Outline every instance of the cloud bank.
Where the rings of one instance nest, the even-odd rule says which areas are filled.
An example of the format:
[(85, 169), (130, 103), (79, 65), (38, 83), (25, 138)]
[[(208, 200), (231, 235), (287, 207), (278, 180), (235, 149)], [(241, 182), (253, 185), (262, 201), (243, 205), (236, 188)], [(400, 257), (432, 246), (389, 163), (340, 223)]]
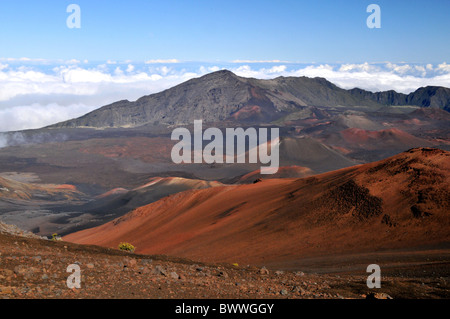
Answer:
[(405, 94), (424, 86), (431, 85), (450, 87), (450, 65), (445, 62), (438, 64), (416, 64), (384, 62), (380, 63), (338, 64), (310, 64), (292, 63), (277, 60), (265, 61), (237, 60), (229, 63), (186, 63), (175, 59), (163, 60), (152, 60), (141, 63), (134, 63), (130, 61), (107, 61), (103, 63), (91, 63), (85, 60), (58, 61), (34, 60), (25, 58), (17, 59), (0, 59), (0, 132), (38, 128), (80, 116), (101, 106), (123, 99), (135, 100), (142, 96), (158, 92), (193, 78), (222, 69), (228, 69), (241, 76), (268, 79), (280, 76), (295, 76), (322, 77), (345, 89), (357, 87), (372, 91), (396, 90)]

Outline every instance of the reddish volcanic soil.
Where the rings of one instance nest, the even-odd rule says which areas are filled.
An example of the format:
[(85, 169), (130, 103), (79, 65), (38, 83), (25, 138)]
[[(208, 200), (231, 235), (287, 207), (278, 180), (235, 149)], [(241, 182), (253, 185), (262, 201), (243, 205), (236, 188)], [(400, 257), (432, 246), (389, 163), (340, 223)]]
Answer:
[(77, 190), (76, 186), (72, 185), (65, 184), (61, 185), (56, 186), (56, 189), (62, 190), (66, 190), (77, 191)]
[(351, 145), (358, 145), (359, 147), (363, 147), (368, 150), (374, 150), (379, 149), (382, 145), (388, 148), (397, 147), (412, 147), (415, 145), (427, 145), (432, 146), (431, 142), (418, 138), (401, 130), (394, 128), (377, 131), (372, 131), (355, 128), (350, 128), (342, 131), (340, 134), (345, 142)]
[(144, 189), (155, 185), (160, 186), (168, 186), (172, 185), (176, 186), (180, 186), (182, 185), (188, 188), (197, 189), (220, 186), (224, 184), (216, 181), (207, 181), (196, 179), (189, 179), (178, 177), (164, 177), (166, 178), (159, 177), (155, 177), (149, 179), (148, 183), (137, 188), (134, 190)]
[(167, 162), (171, 160), (170, 155), (172, 148), (175, 143), (168, 138), (158, 137), (153, 138), (141, 137), (133, 137), (129, 138), (106, 139), (101, 140), (101, 145), (98, 145), (96, 138), (90, 141), (91, 146), (84, 146), (80, 148), (80, 152), (91, 154), (98, 154), (105, 157), (114, 158), (132, 158), (139, 159), (145, 162), (151, 163), (158, 162)]
[(240, 109), (240, 110), (236, 112), (231, 116), (236, 120), (243, 119), (253, 116), (258, 115), (261, 113), (261, 109), (259, 106), (253, 105), (249, 105)]
[(98, 199), (106, 198), (112, 196), (124, 194), (125, 194), (130, 191), (129, 190), (122, 188), (115, 188), (96, 197)]
[[(237, 262), (241, 264), (269, 265), (274, 264), (281, 268), (290, 269), (306, 258), (317, 258), (321, 256), (363, 254), (388, 250), (401, 250), (446, 247), (450, 240), (450, 152), (425, 148), (408, 151), (382, 161), (357, 166), (302, 179), (272, 179), (249, 185), (228, 186), (188, 191), (170, 196), (143, 207), (102, 226), (75, 233), (65, 237), (65, 241), (116, 248), (119, 243), (125, 241), (136, 245), (138, 253), (151, 254), (164, 254), (209, 262)], [(441, 252), (448, 255), (448, 249)]]
[[(426, 273), (421, 267), (421, 278), (402, 278), (397, 276), (389, 277), (384, 271), (381, 289), (371, 290), (366, 285), (367, 273), (349, 275), (344, 273), (329, 274), (318, 274), (303, 272), (277, 271), (271, 269), (242, 266), (238, 265), (201, 263), (188, 260), (163, 256), (140, 255), (96, 246), (77, 245), (71, 243), (30, 238), (27, 234), (23, 236), (11, 235), (9, 226), (0, 224), (0, 299), (162, 299), (253, 299), (338, 299), (351, 298), (362, 299), (374, 294), (374, 298), (384, 299), (389, 298), (449, 298), (449, 281), (446, 277), (434, 278), (426, 275), (435, 269), (428, 266)], [(73, 263), (79, 264), (81, 273), (81, 289), (69, 289), (66, 284), (69, 274), (66, 268)]]
[(71, 185), (62, 185), (44, 184), (26, 183), (6, 178), (0, 177), (0, 199), (7, 200), (36, 200), (40, 201), (45, 200), (78, 200), (85, 197), (84, 193), (79, 192), (75, 186)]

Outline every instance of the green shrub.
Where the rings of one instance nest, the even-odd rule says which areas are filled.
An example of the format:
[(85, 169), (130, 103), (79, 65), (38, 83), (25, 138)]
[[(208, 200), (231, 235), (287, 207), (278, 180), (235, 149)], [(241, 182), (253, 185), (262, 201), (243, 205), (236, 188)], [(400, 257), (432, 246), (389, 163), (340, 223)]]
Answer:
[(124, 242), (120, 243), (118, 247), (120, 249), (118, 250), (133, 252), (135, 251), (135, 247), (131, 244), (129, 243)]
[(52, 236), (51, 240), (54, 241), (61, 241), (62, 239), (57, 233), (53, 233), (55, 234), (52, 234)]

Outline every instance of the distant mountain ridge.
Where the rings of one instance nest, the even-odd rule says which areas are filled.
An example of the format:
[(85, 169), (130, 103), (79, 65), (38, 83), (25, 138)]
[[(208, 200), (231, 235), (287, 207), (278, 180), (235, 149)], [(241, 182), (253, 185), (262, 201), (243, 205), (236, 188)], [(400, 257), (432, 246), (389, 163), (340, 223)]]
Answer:
[(134, 127), (150, 124), (181, 125), (193, 123), (194, 120), (202, 119), (206, 122), (216, 122), (229, 120), (241, 123), (268, 123), (293, 113), (306, 110), (315, 117), (322, 117), (320, 107), (330, 107), (345, 106), (350, 107), (363, 106), (377, 108), (389, 105), (414, 105), (422, 107), (440, 108), (450, 112), (450, 89), (442, 87), (429, 87), (421, 88), (408, 95), (391, 91), (373, 93), (358, 88), (347, 90), (341, 88), (323, 78), (293, 77), (280, 77), (269, 80), (264, 80), (240, 77), (227, 70), (222, 70), (193, 79), (161, 92), (143, 97), (133, 102), (125, 100), (116, 102), (102, 107), (81, 117), (50, 126), (50, 128), (74, 128), (91, 127), (95, 128)]
[(403, 105), (411, 105), (423, 107), (440, 108), (450, 112), (450, 90), (449, 88), (434, 86), (429, 86), (420, 88), (409, 94), (398, 93), (394, 90), (373, 93), (362, 89), (356, 88), (349, 90), (350, 94), (356, 97), (371, 100), (384, 105), (394, 105), (398, 106)]

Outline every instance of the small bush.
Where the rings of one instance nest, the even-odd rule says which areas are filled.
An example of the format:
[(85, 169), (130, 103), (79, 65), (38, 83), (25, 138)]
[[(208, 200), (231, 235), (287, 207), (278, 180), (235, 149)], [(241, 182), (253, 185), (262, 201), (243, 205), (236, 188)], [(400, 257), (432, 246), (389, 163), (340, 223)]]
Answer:
[(120, 249), (118, 250), (133, 252), (135, 251), (135, 247), (131, 244), (129, 243), (124, 242), (120, 243), (118, 247)]
[(52, 234), (52, 236), (51, 240), (54, 241), (62, 241), (62, 239), (57, 233), (53, 233), (55, 234)]

